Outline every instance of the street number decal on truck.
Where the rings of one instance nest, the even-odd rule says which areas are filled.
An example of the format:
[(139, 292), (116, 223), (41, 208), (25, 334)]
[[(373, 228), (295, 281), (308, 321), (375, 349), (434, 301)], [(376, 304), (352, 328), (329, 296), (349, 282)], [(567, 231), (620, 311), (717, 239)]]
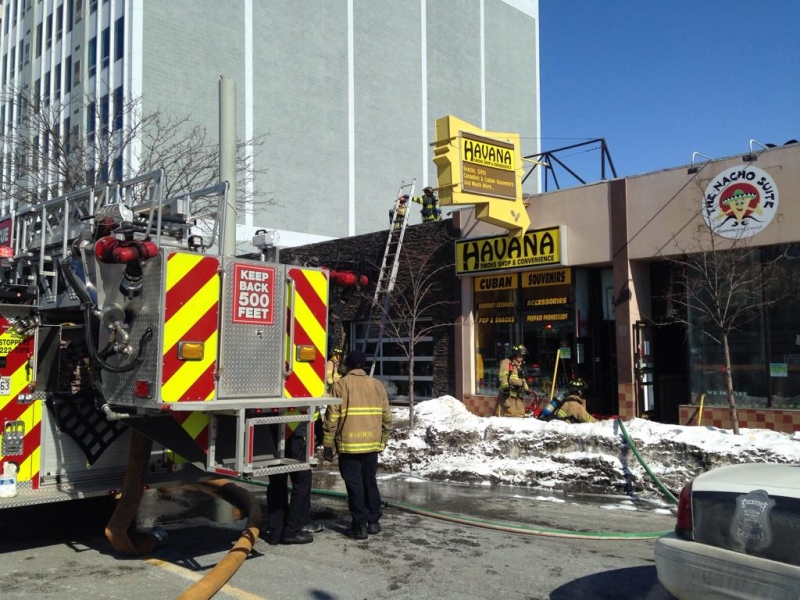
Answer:
[(0, 377), (0, 396), (6, 396), (10, 395), (11, 391), (11, 377), (5, 376)]

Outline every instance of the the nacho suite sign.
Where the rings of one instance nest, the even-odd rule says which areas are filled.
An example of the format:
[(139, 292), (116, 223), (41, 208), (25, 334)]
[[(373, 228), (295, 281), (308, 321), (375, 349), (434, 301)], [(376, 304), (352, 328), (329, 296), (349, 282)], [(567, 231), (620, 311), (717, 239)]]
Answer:
[(716, 234), (729, 239), (752, 237), (767, 227), (777, 212), (779, 201), (778, 188), (771, 176), (765, 170), (752, 166), (744, 166), (723, 171), (713, 178), (706, 188), (703, 203), (702, 211), (706, 225)]

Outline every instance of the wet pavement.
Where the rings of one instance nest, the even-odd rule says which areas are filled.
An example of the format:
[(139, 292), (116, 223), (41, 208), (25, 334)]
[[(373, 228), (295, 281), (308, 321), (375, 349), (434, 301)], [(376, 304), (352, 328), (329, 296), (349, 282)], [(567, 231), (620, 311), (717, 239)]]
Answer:
[[(587, 598), (591, 599), (666, 600), (670, 597), (657, 582), (653, 560), (653, 539), (577, 539), (525, 534), (502, 527), (526, 527), (581, 532), (654, 532), (673, 528), (674, 518), (665, 507), (618, 497), (582, 497), (520, 488), (459, 485), (429, 482), (405, 475), (382, 475), (379, 484), (385, 502), (382, 533), (362, 542), (345, 537), (349, 522), (343, 484), (335, 469), (315, 470), (311, 517), (326, 527), (311, 544), (300, 546), (268, 546), (262, 539), (217, 598), (341, 600), (378, 599), (477, 599), (501, 597), (510, 600)], [(101, 532), (114, 502), (110, 498), (37, 507), (16, 512), (9, 522), (8, 513), (0, 515), (0, 551), (5, 569), (0, 575), (0, 596), (13, 600), (36, 598), (126, 599), (134, 596), (142, 600), (176, 597), (223, 559), (245, 524), (237, 510), (223, 502), (176, 487), (147, 491), (138, 518), (139, 528), (164, 527), (169, 535), (167, 544), (145, 559), (116, 557)], [(259, 500), (264, 503), (264, 486), (247, 484)], [(478, 520), (473, 525), (447, 519), (453, 514)]]

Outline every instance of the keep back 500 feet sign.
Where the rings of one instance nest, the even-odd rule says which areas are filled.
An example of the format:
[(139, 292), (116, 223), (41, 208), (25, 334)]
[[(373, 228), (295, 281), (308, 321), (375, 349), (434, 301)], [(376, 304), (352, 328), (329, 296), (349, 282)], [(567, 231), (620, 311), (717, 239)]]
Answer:
[(232, 321), (236, 323), (246, 324), (273, 325), (274, 321), (274, 312), (273, 308), (275, 273), (274, 268), (240, 264), (235, 264), (233, 273), (234, 293), (234, 309)]

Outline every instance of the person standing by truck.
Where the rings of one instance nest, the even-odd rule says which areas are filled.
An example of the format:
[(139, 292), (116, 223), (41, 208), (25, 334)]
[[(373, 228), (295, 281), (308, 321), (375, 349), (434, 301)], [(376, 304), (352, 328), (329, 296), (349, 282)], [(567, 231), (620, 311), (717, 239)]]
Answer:
[(334, 462), (334, 446), (338, 454), (339, 471), (346, 486), (351, 522), (349, 536), (360, 540), (367, 539), (368, 535), (380, 533), (381, 499), (377, 483), (378, 454), (384, 450), (391, 431), (392, 416), (386, 390), (380, 381), (368, 375), (365, 370), (366, 358), (363, 352), (353, 349), (345, 358), (346, 375), (332, 385), (331, 396), (341, 399), (341, 404), (327, 406), (324, 424), (323, 456), (326, 461)]

